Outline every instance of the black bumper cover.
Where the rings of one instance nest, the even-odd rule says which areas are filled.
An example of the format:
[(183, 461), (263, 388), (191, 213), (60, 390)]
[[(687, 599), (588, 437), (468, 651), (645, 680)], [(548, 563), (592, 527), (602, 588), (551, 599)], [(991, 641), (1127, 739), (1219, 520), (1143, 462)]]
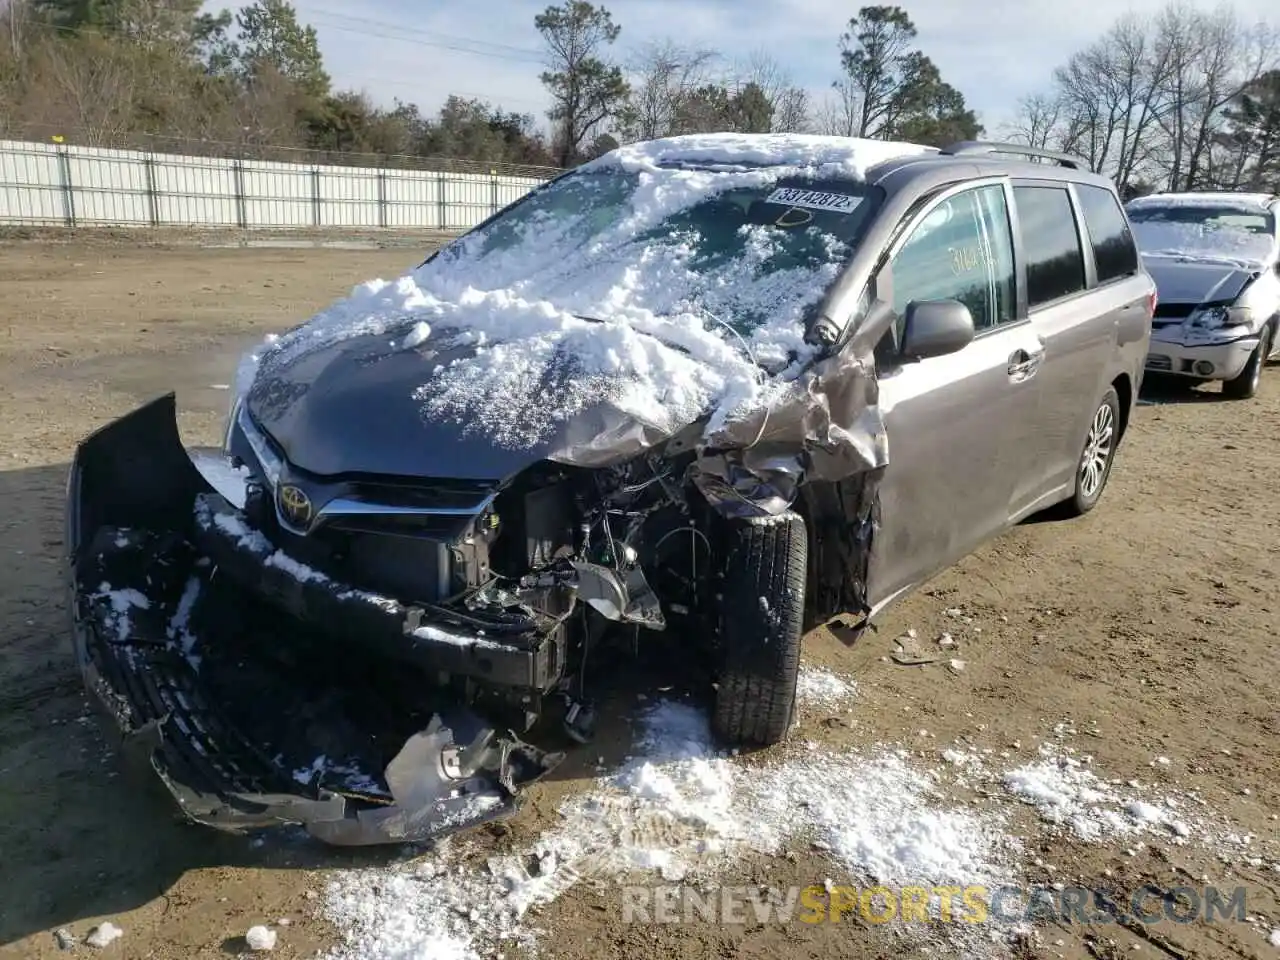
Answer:
[[(288, 613), (396, 657), (443, 670), (482, 676), (490, 682), (536, 685), (559, 652), (555, 639), (535, 635), (498, 643), (448, 623), (415, 630), (420, 613), (325, 580), (302, 580), (266, 561), (275, 549), (260, 537), (235, 535), (238, 513), (212, 491), (183, 448), (177, 431), (174, 396), (169, 393), (97, 431), (79, 445), (70, 468), (66, 506), (67, 571), (75, 656), (87, 688), (123, 734), (123, 749), (154, 770), (192, 821), (235, 832), (291, 824), (335, 845), (423, 841), (511, 814), (520, 788), (544, 775), (563, 758), (497, 733), (471, 711), (445, 703), (405, 737), (397, 735), (395, 753), (381, 771), (354, 782), (325, 783), (326, 773), (299, 778), (299, 751), (282, 751), (270, 737), (254, 737), (218, 697), (227, 690), (207, 681), (212, 669), (194, 657), (185, 618), (203, 603), (212, 610), (229, 607), (227, 590), (254, 586), (253, 595)], [(297, 692), (282, 673), (280, 693), (259, 698), (279, 713), (266, 723), (285, 729), (302, 721), (288, 712)], [(235, 655), (254, 657), (251, 643)]]

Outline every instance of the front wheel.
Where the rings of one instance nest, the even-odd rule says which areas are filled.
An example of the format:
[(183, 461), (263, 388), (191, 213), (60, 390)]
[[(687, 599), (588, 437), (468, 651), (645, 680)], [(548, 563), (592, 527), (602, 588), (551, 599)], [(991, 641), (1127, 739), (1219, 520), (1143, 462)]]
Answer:
[(716, 735), (734, 743), (772, 745), (786, 738), (794, 717), (805, 604), (808, 541), (804, 519), (791, 512), (775, 517), (730, 520), (727, 524), (724, 561), (721, 566), (720, 666), (713, 724)]
[(1081, 516), (1092, 510), (1099, 500), (1109, 478), (1119, 437), (1120, 413), (1119, 396), (1114, 387), (1109, 387), (1100, 402), (1090, 423), (1078, 464), (1073, 495), (1065, 504), (1066, 512), (1071, 516)]
[(1237, 377), (1223, 382), (1222, 394), (1231, 399), (1249, 399), (1257, 394), (1263, 369), (1270, 353), (1271, 335), (1271, 327), (1263, 327), (1258, 345), (1244, 368)]

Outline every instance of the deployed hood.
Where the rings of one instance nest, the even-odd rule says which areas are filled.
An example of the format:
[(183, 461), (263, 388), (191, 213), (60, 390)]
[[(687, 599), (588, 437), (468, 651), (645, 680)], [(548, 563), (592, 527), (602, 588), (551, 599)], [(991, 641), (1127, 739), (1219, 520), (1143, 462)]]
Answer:
[[(479, 348), (475, 339), (457, 331), (442, 330), (417, 343), (411, 329), (366, 335), (320, 343), (305, 351), (265, 355), (244, 400), (254, 421), (270, 435), (293, 466), (321, 476), (355, 473), (447, 479), (504, 480), (530, 464), (570, 449), (581, 454), (575, 461), (588, 467), (621, 460), (663, 440), (691, 421), (687, 416), (650, 424), (612, 403), (609, 396), (626, 392), (623, 383), (555, 423), (555, 428), (518, 445), (504, 443), (505, 433), (489, 429), (485, 420), (453, 415), (431, 403), (433, 387), (446, 368), (475, 358)], [(563, 408), (577, 389), (575, 364), (563, 358), (543, 368), (537, 390), (548, 409)], [(486, 385), (477, 382), (476, 391), (483, 394)]]
[(1231, 302), (1235, 300), (1258, 271), (1258, 267), (1234, 262), (1185, 257), (1174, 254), (1147, 254), (1143, 257), (1145, 267), (1156, 283), (1160, 302), (1190, 304)]

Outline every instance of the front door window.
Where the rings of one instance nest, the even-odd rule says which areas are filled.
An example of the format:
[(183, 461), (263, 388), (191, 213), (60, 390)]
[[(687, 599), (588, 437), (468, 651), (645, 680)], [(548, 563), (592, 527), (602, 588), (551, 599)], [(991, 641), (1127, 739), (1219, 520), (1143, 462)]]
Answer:
[(996, 184), (961, 192), (941, 202), (914, 227), (910, 235), (891, 260), (891, 269), (896, 339), (900, 342), (906, 306), (913, 301), (955, 299), (968, 306), (978, 332), (1013, 321), (1016, 315), (1014, 267), (1010, 227), (1004, 189)]

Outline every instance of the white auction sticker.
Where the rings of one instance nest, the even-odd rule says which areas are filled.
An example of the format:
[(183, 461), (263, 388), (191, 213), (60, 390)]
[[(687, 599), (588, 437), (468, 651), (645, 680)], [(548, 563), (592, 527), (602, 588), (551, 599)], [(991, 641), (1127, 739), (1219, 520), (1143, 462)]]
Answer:
[(795, 188), (777, 188), (766, 198), (766, 202), (819, 210), (826, 210), (844, 213), (851, 213), (861, 204), (862, 198), (857, 196), (806, 190)]

